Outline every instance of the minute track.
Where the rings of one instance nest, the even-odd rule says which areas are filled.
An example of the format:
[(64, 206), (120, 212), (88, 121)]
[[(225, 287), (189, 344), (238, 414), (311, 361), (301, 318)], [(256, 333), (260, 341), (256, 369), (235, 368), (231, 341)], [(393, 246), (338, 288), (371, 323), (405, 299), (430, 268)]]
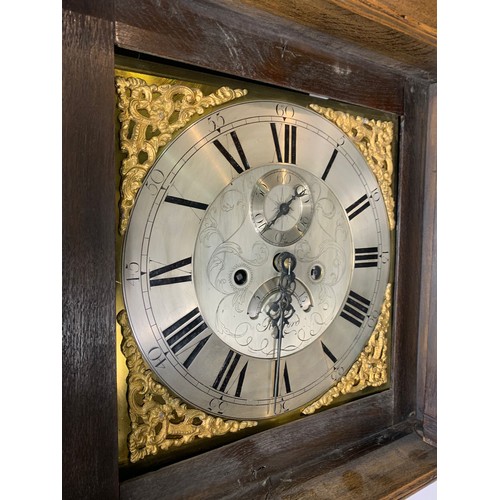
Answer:
[[(324, 393), (354, 360), (369, 332), (368, 311), (376, 309), (382, 295), (378, 290), (387, 273), (380, 256), (388, 250), (383, 205), (369, 196), (377, 187), (357, 151), (332, 124), (312, 112), (295, 105), (280, 106), (283, 115), (277, 115), (277, 101), (250, 101), (219, 108), (210, 120), (208, 114), (177, 135), (152, 169), (162, 169), (155, 179), (165, 178), (155, 198), (153, 190), (141, 189), (129, 227), (137, 227), (124, 262), (148, 271), (144, 279), (129, 271), (124, 280), (134, 324), (146, 353), (154, 341), (138, 328), (141, 324), (154, 334), (167, 359), (153, 369), (158, 379), (191, 405), (218, 416), (233, 419), (265, 419), (298, 408)], [(297, 259), (297, 297), (293, 297), (294, 316), (287, 319), (292, 326), (285, 329), (279, 367), (262, 314), (269, 302), (275, 300), (273, 259), (278, 252), (293, 249)], [(255, 213), (248, 204), (257, 181), (269, 182), (268, 174), (277, 178), (262, 193), (262, 204)], [(318, 312), (325, 327), (316, 335), (303, 335)], [(372, 299), (367, 312), (362, 301), (352, 304), (351, 281), (354, 293)], [(296, 185), (307, 189), (307, 197), (297, 195)], [(333, 289), (331, 276), (342, 276)], [(246, 311), (255, 292), (250, 315)], [(225, 124), (216, 129), (210, 123)], [(378, 271), (369, 271), (380, 263)]]

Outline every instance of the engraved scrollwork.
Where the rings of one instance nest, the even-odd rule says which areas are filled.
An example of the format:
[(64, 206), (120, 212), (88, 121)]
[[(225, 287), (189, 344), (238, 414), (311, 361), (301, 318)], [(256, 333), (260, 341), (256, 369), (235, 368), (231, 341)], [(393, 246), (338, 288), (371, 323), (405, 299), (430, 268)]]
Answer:
[(257, 425), (256, 421), (245, 421), (225, 420), (221, 418), (210, 416), (200, 410), (188, 408), (181, 400), (171, 395), (164, 386), (154, 380), (151, 370), (147, 367), (135, 342), (129, 324), (126, 312), (121, 310), (117, 318), (122, 330), (123, 339), (121, 348), (126, 360), (129, 372), (127, 380), (128, 389), (127, 396), (131, 429), (128, 439), (131, 462), (136, 462), (159, 451), (186, 444), (196, 439), (211, 437), (237, 431)]
[[(205, 109), (245, 95), (247, 90), (232, 90), (224, 87), (205, 97), (201, 91), (181, 85), (150, 85), (138, 78), (120, 78), (116, 80), (119, 95), (120, 147), (126, 156), (121, 165), (120, 206), (119, 232), (124, 235), (136, 195), (146, 175), (156, 159), (161, 147), (165, 146), (176, 131), (185, 126), (193, 115), (201, 115)], [(225, 420), (188, 407), (179, 399), (171, 395), (164, 386), (155, 381), (153, 373), (147, 367), (133, 338), (125, 311), (117, 315), (123, 336), (122, 349), (129, 370), (127, 399), (132, 431), (128, 438), (131, 463), (147, 456), (203, 438), (221, 435), (257, 425), (254, 421)], [(387, 208), (391, 230), (395, 227), (394, 204), (391, 185), (393, 169), (391, 147), (393, 136), (393, 123), (355, 118), (347, 114), (311, 105), (313, 109), (335, 123), (355, 142), (377, 177)], [(304, 414), (312, 413), (321, 407), (329, 404), (341, 394), (355, 393), (369, 386), (379, 386), (387, 381), (387, 336), (391, 308), (390, 289), (388, 285), (384, 304), (375, 329), (365, 349), (351, 369), (338, 383), (317, 401), (303, 410)], [(222, 263), (213, 258), (214, 274), (230, 253), (227, 248), (218, 248), (223, 252), (215, 257), (222, 259)], [(218, 240), (217, 227), (207, 227), (205, 242)], [(235, 289), (233, 282), (231, 301), (237, 299), (239, 305), (243, 290)], [(236, 270), (242, 267), (228, 258), (227, 269)], [(252, 281), (252, 263), (244, 262), (249, 275), (248, 282)], [(236, 217), (230, 220), (239, 227)], [(327, 209), (320, 204), (318, 208)]]
[(395, 203), (392, 190), (393, 163), (392, 154), (392, 145), (394, 134), (393, 122), (377, 120), (369, 120), (332, 109), (319, 106), (315, 104), (309, 104), (310, 108), (322, 115), (341, 129), (356, 145), (375, 175), (379, 184), (386, 207), (391, 230), (395, 229)]
[(207, 108), (222, 104), (247, 94), (247, 90), (233, 89), (222, 87), (213, 93), (205, 96), (199, 89), (188, 87), (184, 85), (154, 84), (148, 85), (143, 79), (116, 77), (116, 83), (119, 100), (118, 100), (120, 128), (120, 148), (127, 155), (121, 164), (120, 209), (120, 219), (119, 228), (120, 234), (124, 234), (135, 198), (145, 176), (155, 161), (160, 148), (166, 145), (174, 133), (186, 125), (194, 114), (202, 115)]
[(384, 302), (375, 328), (366, 346), (356, 361), (346, 375), (342, 376), (338, 383), (329, 390), (319, 399), (302, 410), (302, 414), (311, 414), (320, 408), (331, 404), (335, 399), (341, 395), (351, 393), (356, 393), (367, 387), (377, 387), (387, 382), (387, 333), (389, 328), (391, 312), (391, 284), (388, 284), (386, 289)]

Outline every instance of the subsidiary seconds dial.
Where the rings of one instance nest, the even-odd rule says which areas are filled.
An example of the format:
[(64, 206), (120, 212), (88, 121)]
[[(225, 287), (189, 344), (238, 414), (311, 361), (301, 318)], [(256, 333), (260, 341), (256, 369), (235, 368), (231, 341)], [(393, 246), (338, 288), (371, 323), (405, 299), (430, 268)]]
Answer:
[(295, 172), (289, 169), (273, 169), (258, 179), (253, 190), (251, 203), (252, 207), (252, 218), (256, 229), (262, 238), (273, 245), (282, 246), (291, 245), (304, 236), (312, 220), (313, 204), (310, 190), (306, 182)]

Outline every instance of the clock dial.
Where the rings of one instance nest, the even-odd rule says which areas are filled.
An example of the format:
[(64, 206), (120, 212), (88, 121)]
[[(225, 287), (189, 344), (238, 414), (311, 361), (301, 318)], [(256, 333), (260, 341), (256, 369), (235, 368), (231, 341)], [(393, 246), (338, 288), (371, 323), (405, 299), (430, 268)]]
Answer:
[[(280, 267), (277, 263), (286, 246), (296, 262), (294, 288), (291, 298), (293, 309), (281, 346), (281, 356), (297, 353), (319, 338), (338, 313), (351, 281), (353, 254), (353, 246), (347, 217), (340, 203), (326, 184), (308, 172), (291, 165), (279, 168), (272, 164), (253, 168), (243, 173), (226, 186), (211, 204), (201, 223), (193, 254), (193, 272), (194, 286), (200, 309), (207, 323), (223, 342), (241, 354), (264, 359), (275, 359), (277, 355), (275, 331), (269, 309), (280, 292)], [(263, 226), (254, 223), (261, 213), (267, 218)]]
[(304, 236), (312, 221), (313, 204), (310, 189), (306, 182), (292, 168), (266, 168), (263, 176), (256, 181), (252, 191), (251, 204), (252, 218), (256, 229), (263, 239), (272, 245), (283, 246), (291, 245)]
[(328, 390), (357, 359), (376, 324), (388, 279), (390, 238), (386, 211), (375, 177), (356, 148), (336, 126), (314, 112), (293, 104), (271, 101), (250, 101), (228, 106), (196, 121), (168, 145), (147, 176), (137, 197), (125, 239), (123, 261), (123, 293), (131, 327), (144, 358), (162, 382), (185, 401), (208, 412), (236, 419), (265, 419), (301, 407)]

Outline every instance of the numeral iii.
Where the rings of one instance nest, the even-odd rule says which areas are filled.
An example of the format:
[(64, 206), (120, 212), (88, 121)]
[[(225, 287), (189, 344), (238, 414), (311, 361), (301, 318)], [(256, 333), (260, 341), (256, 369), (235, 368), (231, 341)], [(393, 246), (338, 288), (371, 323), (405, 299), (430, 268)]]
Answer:
[(378, 263), (378, 247), (369, 247), (365, 248), (355, 248), (355, 268), (377, 267)]

